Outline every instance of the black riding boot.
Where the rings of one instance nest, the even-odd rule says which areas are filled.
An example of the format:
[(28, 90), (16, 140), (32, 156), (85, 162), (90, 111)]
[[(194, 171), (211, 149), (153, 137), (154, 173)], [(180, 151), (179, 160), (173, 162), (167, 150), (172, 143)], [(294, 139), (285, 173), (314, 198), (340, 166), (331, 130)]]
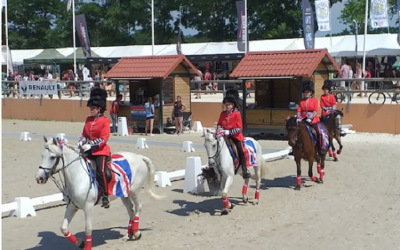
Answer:
[(246, 161), (243, 149), (242, 142), (234, 138), (231, 140), (233, 140), (236, 146), (239, 156), (240, 164), (242, 168), (243, 178), (246, 179), (250, 178), (251, 177), (250, 173), (247, 168), (246, 163)]
[(106, 179), (109, 179), (111, 175), (110, 176), (109, 170), (107, 166), (107, 157), (103, 156), (97, 156), (96, 159), (96, 178), (98, 182), (102, 195), (102, 207), (106, 208), (110, 208), (110, 203), (108, 197), (108, 180)]

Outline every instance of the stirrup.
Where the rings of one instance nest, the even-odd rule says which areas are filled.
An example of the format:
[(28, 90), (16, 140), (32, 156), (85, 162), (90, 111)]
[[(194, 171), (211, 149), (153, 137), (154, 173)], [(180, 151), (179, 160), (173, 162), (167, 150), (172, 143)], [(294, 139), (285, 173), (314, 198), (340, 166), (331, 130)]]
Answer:
[(103, 196), (102, 199), (102, 203), (101, 207), (104, 207), (106, 209), (110, 207), (110, 202), (108, 198), (108, 196)]

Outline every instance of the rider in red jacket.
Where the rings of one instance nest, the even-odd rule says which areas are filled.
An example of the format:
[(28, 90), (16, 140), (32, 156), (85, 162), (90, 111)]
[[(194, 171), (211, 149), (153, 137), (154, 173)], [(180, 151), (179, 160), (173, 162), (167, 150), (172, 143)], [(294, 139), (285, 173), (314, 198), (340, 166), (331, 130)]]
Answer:
[(77, 146), (82, 149), (88, 156), (90, 158), (96, 162), (96, 178), (103, 195), (102, 202), (102, 207), (108, 208), (109, 204), (107, 183), (111, 180), (111, 173), (106, 163), (110, 160), (110, 147), (106, 144), (110, 136), (110, 120), (103, 115), (106, 109), (106, 103), (107, 93), (105, 90), (98, 88), (94, 88), (91, 92), (87, 105), (90, 109), (91, 115), (86, 120), (81, 138)]
[(221, 113), (219, 119), (217, 126), (223, 127), (225, 136), (229, 137), (235, 144), (239, 155), (240, 165), (242, 166), (243, 176), (244, 179), (250, 178), (250, 174), (248, 170), (246, 165), (246, 161), (243, 149), (243, 145), (244, 137), (242, 133), (242, 121), (240, 113), (234, 108), (237, 106), (235, 97), (231, 96), (226, 96), (223, 100), (226, 110)]
[(334, 114), (333, 113), (336, 108), (336, 100), (334, 95), (329, 92), (331, 92), (331, 88), (333, 84), (332, 81), (327, 79), (327, 80), (324, 81), (324, 84), (322, 88), (324, 92), (324, 95), (322, 95), (320, 101), (320, 105), (322, 110), (321, 117), (323, 121), (324, 122), (325, 122), (330, 114)]
[(312, 96), (315, 93), (314, 88), (314, 84), (312, 80), (307, 80), (302, 82), (302, 91), (304, 95), (304, 98), (300, 101), (297, 112), (297, 121), (300, 122), (304, 121), (305, 123), (311, 125), (309, 126), (313, 127), (316, 132), (317, 136), (317, 144), (319, 149), (320, 147), (320, 143), (319, 142), (320, 138), (318, 126), (319, 122), (319, 118), (317, 114), (318, 112), (318, 100)]

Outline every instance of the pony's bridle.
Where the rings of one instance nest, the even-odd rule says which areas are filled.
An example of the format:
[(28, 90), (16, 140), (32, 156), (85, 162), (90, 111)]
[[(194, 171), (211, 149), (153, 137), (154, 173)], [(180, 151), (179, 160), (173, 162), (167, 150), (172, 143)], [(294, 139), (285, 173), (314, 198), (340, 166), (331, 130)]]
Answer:
[(213, 159), (217, 166), (220, 165), (216, 162), (218, 162), (217, 159), (219, 156), (222, 150), (222, 146), (220, 150), (219, 142), (218, 138), (216, 138), (217, 144), (217, 152), (213, 155), (215, 156), (210, 157), (209, 155), (208, 159)]

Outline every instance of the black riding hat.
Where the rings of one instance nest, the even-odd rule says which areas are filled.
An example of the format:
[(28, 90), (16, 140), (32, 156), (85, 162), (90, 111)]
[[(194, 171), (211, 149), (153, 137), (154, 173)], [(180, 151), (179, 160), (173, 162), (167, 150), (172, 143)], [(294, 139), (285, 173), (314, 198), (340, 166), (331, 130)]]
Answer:
[(323, 89), (328, 89), (330, 93), (331, 91), (331, 89), (333, 85), (333, 82), (331, 80), (327, 79), (328, 80), (325, 80), (323, 85), (322, 88)]
[(236, 106), (236, 99), (235, 97), (230, 95), (231, 96), (226, 96), (223, 100), (223, 104), (225, 104), (227, 102), (233, 103), (234, 106)]
[(311, 80), (306, 80), (302, 82), (302, 93), (303, 93), (308, 90), (313, 92), (313, 94), (315, 93), (314, 86), (314, 82)]
[(88, 107), (93, 106), (97, 106), (103, 109), (103, 111), (106, 110), (107, 92), (106, 90), (99, 88), (93, 88), (90, 93), (90, 99), (88, 100), (87, 105)]

